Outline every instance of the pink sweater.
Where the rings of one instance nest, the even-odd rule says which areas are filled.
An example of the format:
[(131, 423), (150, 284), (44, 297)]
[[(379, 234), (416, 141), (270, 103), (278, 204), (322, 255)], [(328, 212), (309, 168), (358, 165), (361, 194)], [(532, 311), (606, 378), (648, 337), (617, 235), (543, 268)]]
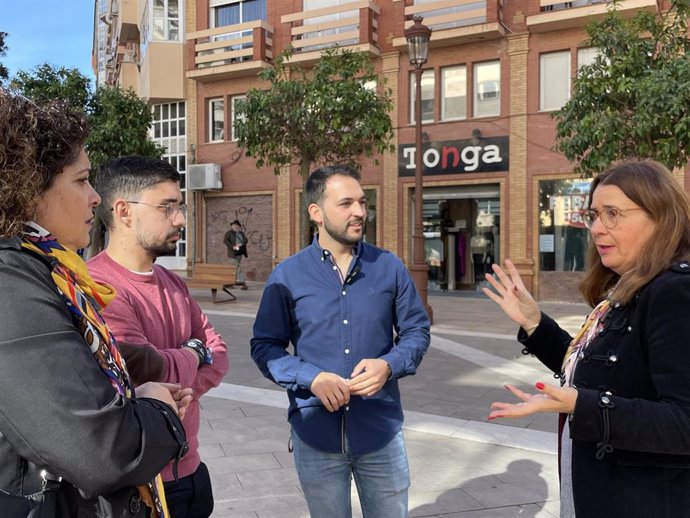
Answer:
[[(153, 265), (153, 275), (141, 275), (126, 269), (110, 258), (104, 251), (88, 262), (89, 271), (95, 280), (112, 285), (118, 294), (105, 310), (104, 316), (111, 330), (119, 343), (150, 348), (162, 357), (164, 368), (163, 378), (154, 381), (179, 383), (184, 387), (193, 387), (194, 398), (187, 411), (183, 421), (190, 449), (186, 456), (178, 463), (179, 477), (187, 476), (196, 471), (200, 462), (198, 439), (200, 416), (199, 398), (211, 388), (219, 385), (228, 371), (229, 365), (226, 346), (221, 336), (216, 332), (199, 306), (191, 297), (184, 282), (180, 277), (157, 265)], [(213, 355), (213, 363), (197, 368), (195, 357), (178, 347), (189, 338), (199, 338)], [(173, 480), (172, 468), (169, 464), (162, 473), (164, 481)]]

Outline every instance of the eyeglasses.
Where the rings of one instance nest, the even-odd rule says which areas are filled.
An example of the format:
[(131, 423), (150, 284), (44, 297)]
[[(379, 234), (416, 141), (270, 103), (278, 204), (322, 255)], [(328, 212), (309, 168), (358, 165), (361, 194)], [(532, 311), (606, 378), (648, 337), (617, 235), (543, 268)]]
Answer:
[(128, 203), (146, 205), (148, 206), (161, 209), (165, 209), (165, 214), (168, 219), (174, 220), (179, 211), (186, 220), (187, 214), (187, 206), (184, 204), (179, 204), (170, 202), (163, 204), (154, 204), (138, 201), (132, 201), (124, 200)]
[(591, 229), (597, 218), (600, 218), (603, 225), (608, 229), (612, 229), (616, 227), (618, 223), (618, 219), (619, 215), (632, 211), (645, 210), (641, 208), (620, 209), (613, 207), (609, 207), (602, 210), (601, 212), (593, 209), (583, 210), (581, 214), (584, 225), (587, 229)]

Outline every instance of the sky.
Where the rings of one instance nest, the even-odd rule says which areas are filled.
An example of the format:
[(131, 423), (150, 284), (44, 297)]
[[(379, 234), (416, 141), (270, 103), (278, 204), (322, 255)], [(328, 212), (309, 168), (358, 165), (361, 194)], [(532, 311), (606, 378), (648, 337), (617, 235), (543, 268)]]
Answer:
[(30, 71), (39, 64), (48, 63), (57, 67), (78, 68), (81, 73), (94, 80), (94, 76), (91, 66), (91, 59), (94, 0), (0, 0), (0, 32), (9, 33), (6, 39), (7, 53), (0, 61), (9, 69), (10, 79), (20, 70)]

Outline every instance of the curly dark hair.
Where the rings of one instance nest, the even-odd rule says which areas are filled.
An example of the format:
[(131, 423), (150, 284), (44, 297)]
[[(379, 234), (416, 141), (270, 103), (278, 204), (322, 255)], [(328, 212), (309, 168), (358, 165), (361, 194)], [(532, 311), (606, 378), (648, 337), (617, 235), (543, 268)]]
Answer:
[(89, 130), (85, 114), (73, 108), (66, 101), (56, 101), (40, 106), (22, 96), (0, 88), (0, 237), (9, 237), (21, 234), (22, 222), (33, 218), (38, 197), (47, 189), (66, 166), (76, 162), (88, 135)]

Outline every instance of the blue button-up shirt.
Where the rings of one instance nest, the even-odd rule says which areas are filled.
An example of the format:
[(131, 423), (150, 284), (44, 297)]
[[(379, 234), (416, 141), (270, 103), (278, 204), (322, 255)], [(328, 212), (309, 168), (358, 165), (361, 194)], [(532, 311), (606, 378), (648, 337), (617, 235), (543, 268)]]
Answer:
[[(312, 245), (280, 263), (271, 275), (264, 290), (253, 331), (250, 354), (264, 375), (287, 389), (290, 402), (288, 418), (298, 436), (312, 447), (329, 452), (344, 452), (359, 455), (377, 450), (386, 445), (402, 427), (403, 415), (397, 378), (415, 373), (428, 347), (430, 322), (407, 270), (395, 255), (365, 243), (359, 243), (344, 281), (327, 250), (321, 249), (316, 237)], [(392, 375), (379, 392), (370, 397), (352, 396), (348, 405), (335, 412), (328, 412), (317, 397), (309, 390), (315, 377), (326, 370), (347, 379), (361, 359), (381, 358), (391, 366)], [(294, 346), (294, 355), (287, 351), (290, 344)]]

